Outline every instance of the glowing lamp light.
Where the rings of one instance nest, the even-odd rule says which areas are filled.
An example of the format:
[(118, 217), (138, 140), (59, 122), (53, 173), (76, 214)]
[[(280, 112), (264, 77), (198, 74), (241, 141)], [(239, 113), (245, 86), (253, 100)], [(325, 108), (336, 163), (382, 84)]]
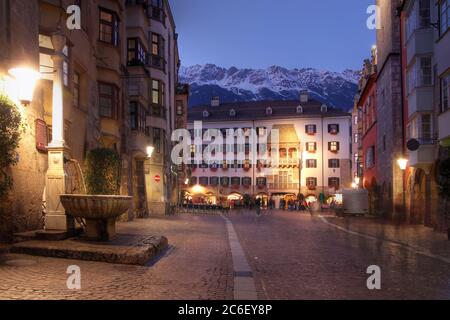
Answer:
[(354, 182), (357, 186), (358, 185), (360, 184), (360, 178), (359, 177), (355, 177)]
[(153, 154), (155, 149), (154, 148), (153, 146), (148, 146), (146, 151), (147, 153), (147, 157), (150, 159), (151, 158)]
[(406, 170), (408, 164), (408, 160), (403, 158), (397, 160), (398, 165), (401, 170), (404, 171)]
[(27, 105), (32, 101), (35, 87), (36, 83), (40, 78), (40, 73), (32, 69), (24, 67), (16, 67), (18, 68), (13, 68), (8, 71), (11, 76), (15, 78), (15, 88), (18, 94), (18, 100), (20, 100), (22, 104)]
[(352, 186), (353, 189), (357, 189), (358, 187), (358, 186), (354, 181), (351, 186)]
[(193, 193), (195, 194), (199, 194), (203, 193), (204, 189), (203, 187), (199, 185), (195, 185), (192, 189)]
[(188, 185), (189, 183), (189, 179), (186, 179), (185, 181), (185, 185)]

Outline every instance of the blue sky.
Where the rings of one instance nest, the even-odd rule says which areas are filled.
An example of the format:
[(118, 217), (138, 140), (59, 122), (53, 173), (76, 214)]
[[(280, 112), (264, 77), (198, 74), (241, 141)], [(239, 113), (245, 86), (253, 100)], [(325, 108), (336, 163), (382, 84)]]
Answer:
[(368, 15), (366, 11), (369, 5), (373, 4), (375, 0), (224, 0), (169, 0), (176, 20), (182, 64), (186, 66), (196, 64), (212, 63), (225, 67), (265, 68), (272, 65), (278, 65), (289, 68), (309, 67), (337, 71), (341, 71), (347, 68), (361, 69), (363, 59), (369, 57), (371, 47), (375, 42), (375, 33), (365, 26)]

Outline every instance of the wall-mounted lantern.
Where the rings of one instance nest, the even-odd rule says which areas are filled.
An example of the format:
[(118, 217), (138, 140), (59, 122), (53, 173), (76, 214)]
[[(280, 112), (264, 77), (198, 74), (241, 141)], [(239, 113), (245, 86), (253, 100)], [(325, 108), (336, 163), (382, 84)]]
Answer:
[(16, 67), (11, 69), (7, 72), (13, 77), (15, 81), (13, 87), (17, 94), (17, 99), (24, 105), (29, 105), (33, 98), (34, 91), (36, 83), (40, 78), (40, 73), (28, 67)]

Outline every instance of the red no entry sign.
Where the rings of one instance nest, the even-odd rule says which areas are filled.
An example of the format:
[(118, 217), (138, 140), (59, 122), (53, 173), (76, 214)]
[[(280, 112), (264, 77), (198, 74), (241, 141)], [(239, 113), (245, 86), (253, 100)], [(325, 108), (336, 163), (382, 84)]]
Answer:
[(155, 182), (160, 182), (161, 181), (161, 177), (158, 175), (157, 174), (154, 178)]

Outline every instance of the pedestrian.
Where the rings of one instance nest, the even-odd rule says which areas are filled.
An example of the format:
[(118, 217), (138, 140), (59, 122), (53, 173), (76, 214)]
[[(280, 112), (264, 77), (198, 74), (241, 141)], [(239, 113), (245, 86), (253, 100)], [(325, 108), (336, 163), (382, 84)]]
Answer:
[(261, 216), (261, 200), (262, 199), (258, 198), (255, 203), (256, 209), (256, 213), (258, 217)]

